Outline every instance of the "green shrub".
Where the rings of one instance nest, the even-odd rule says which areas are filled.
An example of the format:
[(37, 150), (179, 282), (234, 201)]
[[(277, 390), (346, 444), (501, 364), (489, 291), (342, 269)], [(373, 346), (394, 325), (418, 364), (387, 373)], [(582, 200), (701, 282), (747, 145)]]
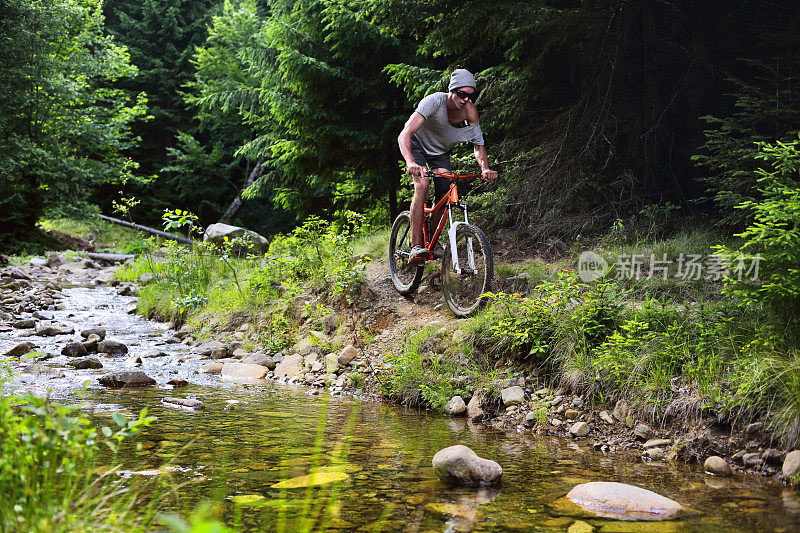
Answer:
[[(94, 473), (95, 461), (101, 445), (115, 454), (119, 443), (153, 421), (143, 410), (137, 419), (129, 420), (119, 413), (112, 415), (116, 428), (102, 426), (99, 431), (90, 425), (89, 419), (74, 406), (64, 406), (29, 393), (20, 395), (8, 391), (9, 383), (0, 375), (0, 457), (0, 531), (67, 531), (100, 529), (103, 525), (132, 525), (137, 519), (125, 514), (135, 496), (116, 484), (114, 477), (99, 476)], [(140, 520), (148, 517), (143, 513)]]
[[(795, 327), (800, 319), (800, 157), (799, 139), (789, 143), (759, 143), (761, 150), (757, 157), (771, 163), (772, 171), (762, 169), (756, 170), (760, 175), (758, 182), (762, 187), (763, 201), (752, 200), (741, 203), (737, 208), (751, 212), (754, 221), (738, 236), (745, 240), (738, 250), (723, 246), (718, 248), (729, 270), (729, 275), (726, 279), (725, 292), (750, 304), (764, 307)], [(754, 258), (758, 259), (758, 278), (753, 280), (748, 271)]]

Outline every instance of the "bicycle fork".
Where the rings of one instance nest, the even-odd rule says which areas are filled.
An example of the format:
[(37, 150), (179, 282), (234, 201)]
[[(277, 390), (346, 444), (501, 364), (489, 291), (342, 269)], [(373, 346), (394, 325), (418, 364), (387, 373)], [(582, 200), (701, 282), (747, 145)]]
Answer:
[[(469, 224), (467, 209), (466, 205), (459, 203), (448, 205), (448, 221), (449, 223), (448, 236), (452, 261), (452, 266), (454, 270), (458, 275), (462, 275), (462, 266), (460, 265), (456, 243), (456, 234), (459, 226), (463, 224)], [(469, 274), (476, 270), (471, 237), (467, 237), (466, 250), (466, 256), (467, 262), (466, 269)], [(453, 216), (453, 208), (459, 208), (463, 214), (463, 221), (454, 221)]]

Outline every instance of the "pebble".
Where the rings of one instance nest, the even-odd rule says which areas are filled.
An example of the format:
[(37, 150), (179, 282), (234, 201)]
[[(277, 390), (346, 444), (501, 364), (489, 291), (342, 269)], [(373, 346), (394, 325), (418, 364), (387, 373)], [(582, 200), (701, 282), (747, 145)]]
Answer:
[(672, 445), (672, 441), (668, 439), (651, 439), (643, 444), (643, 449), (648, 449), (658, 447), (664, 447)]
[(577, 419), (580, 414), (578, 410), (572, 409), (567, 409), (565, 412), (565, 417), (570, 420), (572, 420)]
[(646, 441), (650, 439), (652, 435), (652, 429), (646, 424), (637, 424), (634, 430), (634, 434), (638, 439)]
[(611, 415), (605, 410), (604, 410), (599, 413), (599, 417), (600, 417), (602, 421), (608, 424), (612, 424), (615, 422), (614, 421)]

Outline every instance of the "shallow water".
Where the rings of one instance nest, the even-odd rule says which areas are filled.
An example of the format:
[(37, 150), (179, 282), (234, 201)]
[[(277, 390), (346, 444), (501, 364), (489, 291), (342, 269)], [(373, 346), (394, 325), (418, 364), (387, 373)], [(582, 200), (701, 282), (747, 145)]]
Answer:
[[(149, 323), (124, 312), (128, 299), (116, 296), (110, 288), (66, 290), (65, 310), (54, 313), (59, 321), (79, 329), (101, 325), (109, 329), (108, 337), (128, 342), (135, 355), (156, 347), (170, 355), (145, 361), (144, 370), (160, 382), (156, 389), (136, 391), (105, 390), (96, 385), (95, 377), (110, 368), (122, 368), (123, 357), (103, 360), (104, 371), (64, 371), (63, 379), (23, 376), (18, 384), (69, 401), (82, 400), (99, 424), (111, 424), (110, 415), (116, 411), (131, 415), (146, 406), (159, 421), (127, 444), (117, 458), (122, 460), (121, 482), (149, 479), (157, 510), (188, 512), (205, 500), (213, 501), (224, 520), (250, 531), (298, 529), (307, 519), (315, 530), (325, 524), (332, 529), (376, 531), (511, 530), (566, 530), (576, 519), (575, 511), (561, 506), (561, 498), (576, 484), (591, 481), (617, 481), (647, 488), (684, 504), (694, 511), (676, 521), (641, 523), (582, 517), (601, 531), (800, 531), (800, 496), (777, 483), (743, 475), (731, 480), (710, 477), (690, 467), (645, 463), (630, 454), (605, 455), (591, 449), (588, 442), (499, 432), (441, 415), (346, 397), (311, 396), (308, 388), (274, 384), (236, 385), (193, 373), (200, 360), (186, 358), (184, 345), (164, 345), (165, 335)], [(452, 444), (463, 444), (503, 465), (503, 485), (496, 489), (448, 488), (433, 475), (431, 459), (436, 451)], [(274, 488), (275, 483), (316, 472), (331, 474), (345, 480), (315, 488)], [(196, 397), (207, 406), (204, 412), (189, 413), (162, 407), (160, 400), (163, 396)], [(186, 388), (171, 391), (163, 384), (176, 375), (191, 382)], [(0, 333), (0, 351), (22, 341)], [(65, 343), (67, 338), (34, 341), (46, 347)], [(89, 382), (85, 395), (76, 396), (76, 383)], [(250, 504), (235, 503), (237, 496), (250, 498)], [(62, 357), (47, 362), (63, 363)]]

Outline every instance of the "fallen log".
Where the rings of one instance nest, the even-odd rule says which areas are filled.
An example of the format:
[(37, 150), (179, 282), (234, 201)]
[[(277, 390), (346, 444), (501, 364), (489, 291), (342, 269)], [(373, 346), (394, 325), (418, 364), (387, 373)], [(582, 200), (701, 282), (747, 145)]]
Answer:
[[(171, 234), (157, 229), (134, 223), (111, 217), (105, 215), (92, 213), (91, 215), (101, 219), (121, 226), (126, 227), (154, 235), (156, 235), (169, 240), (173, 240), (183, 244), (192, 244), (194, 241), (188, 238), (178, 235)], [(72, 210), (82, 212), (76, 208), (71, 207)]]

